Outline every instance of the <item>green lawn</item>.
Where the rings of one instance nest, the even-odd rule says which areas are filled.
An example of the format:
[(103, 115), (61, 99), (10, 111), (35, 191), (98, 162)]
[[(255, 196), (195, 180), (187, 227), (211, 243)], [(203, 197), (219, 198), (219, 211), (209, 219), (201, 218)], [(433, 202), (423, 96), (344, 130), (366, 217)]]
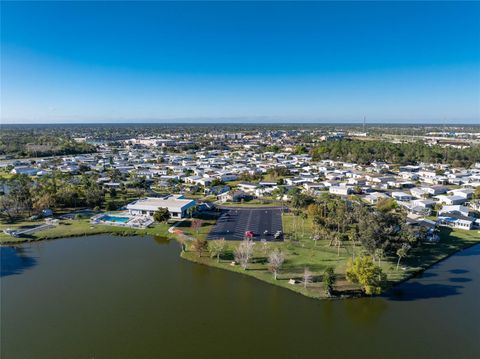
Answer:
[(28, 241), (33, 241), (45, 239), (53, 239), (66, 237), (91, 235), (98, 234), (109, 233), (121, 235), (140, 235), (163, 236), (173, 236), (168, 233), (168, 228), (176, 222), (172, 221), (171, 223), (162, 223), (156, 224), (146, 229), (135, 229), (105, 225), (91, 225), (88, 219), (74, 219), (72, 220), (61, 220), (59, 225), (53, 228), (33, 233), (31, 236), (18, 238), (7, 235), (3, 233), (3, 229), (8, 228), (27, 228), (40, 225), (46, 223), (43, 221), (24, 221), (9, 225), (0, 224), (0, 244), (5, 243), (18, 243)]
[[(352, 250), (358, 255), (363, 249), (358, 245), (353, 248), (351, 244), (347, 243), (339, 249), (329, 245), (329, 241), (321, 240), (315, 244), (311, 237), (312, 224), (310, 219), (302, 219), (289, 213), (283, 215), (283, 224), (286, 242), (269, 243), (265, 249), (262, 243), (256, 243), (253, 262), (245, 272), (239, 265), (232, 266), (233, 256), (233, 250), (238, 246), (238, 242), (228, 242), (228, 250), (219, 263), (214, 259), (210, 259), (205, 252), (200, 258), (196, 253), (190, 251), (180, 254), (183, 258), (207, 265), (248, 275), (269, 283), (293, 290), (309, 297), (320, 298), (324, 297), (321, 280), (322, 274), (329, 265), (335, 269), (336, 279), (335, 289), (339, 295), (356, 293), (360, 290), (358, 286), (348, 283), (345, 279), (345, 270), (347, 261), (352, 255)], [(441, 240), (437, 243), (426, 243), (418, 248), (412, 249), (407, 257), (402, 260), (399, 271), (396, 270), (397, 257), (390, 257), (382, 260), (381, 267), (387, 275), (387, 287), (421, 272), (437, 262), (460, 250), (480, 242), (480, 233), (476, 231), (453, 230), (442, 227), (441, 232)], [(285, 256), (285, 261), (277, 281), (267, 269), (267, 254), (276, 247), (280, 248)], [(289, 279), (300, 280), (305, 267), (313, 273), (314, 281), (305, 289), (302, 284), (288, 284)]]
[(11, 179), (14, 175), (8, 172), (2, 171), (0, 171), (0, 180), (4, 180), (6, 181)]
[[(341, 248), (338, 255), (336, 248), (330, 247), (328, 241), (318, 241), (316, 245), (311, 239), (311, 222), (307, 219), (302, 222), (300, 217), (296, 218), (291, 214), (283, 214), (283, 224), (286, 237), (286, 242), (270, 242), (265, 246), (259, 242), (255, 243), (254, 261), (245, 272), (239, 265), (231, 266), (230, 264), (233, 260), (233, 250), (238, 246), (238, 242), (228, 242), (228, 252), (219, 263), (204, 254), (200, 258), (196, 253), (189, 251), (182, 253), (182, 257), (200, 263), (248, 275), (264, 281), (273, 284), (293, 290), (307, 296), (317, 298), (324, 297), (321, 280), (321, 276), (327, 267), (331, 266), (336, 268), (338, 276), (337, 290), (346, 291), (354, 290), (358, 288), (345, 282), (343, 273), (346, 261), (351, 255), (348, 248)], [(267, 268), (267, 255), (276, 247), (281, 249), (286, 259), (277, 280), (274, 280), (272, 275)], [(315, 279), (306, 289), (300, 284), (293, 285), (288, 283), (289, 279), (300, 281), (305, 266), (311, 271)]]
[[(0, 224), (0, 244), (40, 240), (45, 239), (51, 239), (76, 236), (82, 236), (107, 233), (122, 235), (142, 235), (161, 236), (173, 238), (173, 234), (168, 233), (168, 229), (178, 221), (172, 220), (167, 223), (156, 223), (148, 228), (144, 229), (136, 229), (106, 225), (91, 225), (89, 219), (85, 218), (83, 219), (61, 220), (59, 225), (53, 228), (33, 233), (31, 236), (17, 238), (4, 234), (3, 230), (7, 228), (18, 229), (22, 228), (24, 229), (38, 226), (44, 224), (45, 220), (29, 221), (20, 221), (13, 224)], [(206, 216), (202, 221), (202, 226), (197, 232), (191, 229), (191, 219), (187, 219), (178, 223), (177, 228), (181, 230), (187, 235), (195, 237), (206, 238), (212, 227), (215, 223), (215, 216), (210, 217)]]
[(191, 226), (191, 222), (190, 220), (186, 220), (181, 223), (181, 224), (176, 227), (181, 230), (188, 236), (205, 239), (215, 223), (215, 220), (203, 220), (202, 226), (198, 231), (198, 232), (192, 229)]
[(480, 242), (480, 231), (476, 230), (469, 230), (453, 229), (442, 227), (440, 229), (440, 241), (437, 243), (425, 243), (421, 246), (417, 248), (413, 248), (409, 253), (407, 257), (402, 260), (401, 267), (407, 268), (398, 272), (390, 267), (396, 265), (397, 258), (390, 258), (390, 263), (386, 269), (389, 274), (389, 280), (394, 281), (398, 281), (406, 279), (426, 269), (441, 260), (461, 250), (469, 247)]

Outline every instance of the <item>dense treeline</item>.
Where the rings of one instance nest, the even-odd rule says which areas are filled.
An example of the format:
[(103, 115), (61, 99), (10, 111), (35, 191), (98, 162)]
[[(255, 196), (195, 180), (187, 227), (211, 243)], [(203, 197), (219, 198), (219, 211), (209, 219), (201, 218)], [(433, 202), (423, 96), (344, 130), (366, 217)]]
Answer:
[(86, 143), (79, 143), (68, 137), (43, 132), (31, 131), (3, 131), (0, 135), (0, 155), (9, 155), (15, 157), (40, 157), (58, 155), (69, 155), (83, 153), (90, 153), (95, 152), (95, 147)]
[(408, 226), (406, 219), (406, 215), (401, 209), (394, 206), (383, 206), (371, 207), (359, 201), (347, 201), (335, 196), (325, 195), (315, 199), (314, 203), (308, 205), (308, 215), (313, 219), (314, 233), (322, 238), (329, 239), (332, 246), (335, 242), (339, 246), (350, 241), (359, 242), (366, 251), (372, 255), (379, 249), (387, 253), (394, 253), (405, 244), (413, 245), (424, 239), (425, 234), (422, 228)]
[(338, 160), (363, 164), (367, 164), (373, 161), (384, 161), (401, 164), (414, 164), (419, 162), (438, 163), (446, 163), (451, 164), (456, 167), (469, 166), (476, 162), (480, 162), (480, 146), (474, 146), (464, 149), (436, 146), (430, 146), (420, 142), (410, 143), (393, 143), (382, 141), (371, 141), (343, 140), (341, 141), (327, 141), (322, 143), (311, 150), (311, 154), (314, 160), (321, 160), (325, 159)]
[(10, 222), (20, 218), (25, 218), (38, 213), (45, 209), (53, 209), (85, 207), (92, 208), (100, 206), (104, 203), (104, 198), (105, 192), (96, 182), (94, 178), (84, 175), (77, 179), (72, 178), (72, 176), (59, 173), (54, 173), (52, 175), (41, 177), (34, 181), (29, 177), (25, 175), (15, 175), (5, 183), (10, 191), (0, 197), (0, 220)]

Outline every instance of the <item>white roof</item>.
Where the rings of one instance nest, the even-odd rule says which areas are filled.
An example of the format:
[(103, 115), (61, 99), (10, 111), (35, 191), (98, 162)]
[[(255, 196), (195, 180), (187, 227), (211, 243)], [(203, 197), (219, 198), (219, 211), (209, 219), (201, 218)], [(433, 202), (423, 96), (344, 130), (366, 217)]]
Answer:
[(166, 208), (170, 211), (180, 212), (182, 209), (191, 207), (195, 204), (195, 200), (185, 199), (180, 195), (170, 195), (170, 196), (155, 198), (150, 197), (138, 200), (131, 203), (127, 205), (127, 209), (132, 210), (142, 210), (155, 211), (159, 208)]
[(392, 192), (392, 196), (408, 196), (410, 197), (411, 195), (404, 192), (398, 191), (394, 192)]

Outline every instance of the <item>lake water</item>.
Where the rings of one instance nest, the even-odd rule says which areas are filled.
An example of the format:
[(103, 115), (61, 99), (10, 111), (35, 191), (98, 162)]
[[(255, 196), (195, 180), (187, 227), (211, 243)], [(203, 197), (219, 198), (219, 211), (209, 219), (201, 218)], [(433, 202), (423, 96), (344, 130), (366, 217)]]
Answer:
[(426, 272), (422, 277), (405, 283), (385, 297), (330, 301), (317, 301), (245, 276), (194, 264), (180, 259), (178, 245), (146, 237), (125, 238), (101, 235), (28, 244), (15, 248), (2, 247), (1, 310), (1, 358), (170, 358), (337, 358), (480, 358), (480, 246), (473, 247), (445, 261)]

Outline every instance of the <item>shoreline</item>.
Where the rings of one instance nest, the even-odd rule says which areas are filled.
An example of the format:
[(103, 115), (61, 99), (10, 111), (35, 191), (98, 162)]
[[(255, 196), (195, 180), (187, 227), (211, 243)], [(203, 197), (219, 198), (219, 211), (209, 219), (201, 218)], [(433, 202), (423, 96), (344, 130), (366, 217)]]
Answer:
[[(420, 268), (411, 266), (406, 270), (401, 270), (386, 274), (401, 276), (400, 278), (391, 278), (387, 279), (384, 289), (380, 295), (369, 296), (363, 293), (357, 285), (346, 285), (344, 277), (344, 273), (336, 273), (337, 281), (334, 287), (334, 292), (336, 295), (328, 296), (324, 295), (323, 290), (317, 287), (304, 289), (301, 283), (289, 284), (287, 280), (291, 279), (287, 277), (282, 278), (282, 270), (279, 274), (279, 279), (275, 280), (272, 275), (268, 271), (260, 269), (249, 269), (245, 270), (241, 269), (239, 265), (231, 266), (229, 260), (225, 260), (218, 262), (208, 256), (202, 255), (200, 258), (196, 253), (189, 251), (180, 253), (180, 257), (185, 260), (209, 267), (225, 270), (254, 278), (268, 284), (287, 289), (296, 293), (312, 299), (323, 300), (352, 299), (366, 297), (379, 297), (390, 291), (397, 286), (407, 281), (420, 276), (429, 269), (455, 255), (463, 251), (480, 244), (480, 236), (475, 233), (471, 233), (472, 239), (459, 237), (457, 231), (453, 234), (447, 233), (443, 238), (443, 245), (447, 245), (447, 250), (430, 261), (425, 261)], [(459, 239), (462, 240), (455, 245), (454, 241)], [(384, 260), (384, 263), (392, 264), (393, 263)], [(432, 245), (438, 246), (439, 242)], [(350, 287), (358, 287), (353, 290)]]
[(233, 268), (238, 268), (238, 265), (230, 267), (229, 265), (220, 265), (226, 263), (226, 261), (218, 263), (213, 259), (213, 265), (211, 259), (207, 257), (201, 257), (199, 258), (194, 255), (184, 255), (189, 252), (180, 252), (180, 258), (193, 263), (221, 270), (225, 270), (234, 273), (246, 276), (260, 281), (264, 283), (289, 290), (302, 296), (316, 300), (337, 300), (381, 297), (386, 293), (403, 283), (418, 277), (431, 268), (457, 254), (480, 244), (480, 239), (479, 242), (468, 243), (466, 246), (448, 254), (435, 262), (419, 270), (412, 273), (397, 281), (388, 281), (388, 284), (380, 295), (367, 295), (359, 290), (354, 294), (344, 294), (328, 296), (322, 295), (315, 295), (304, 290), (301, 283), (282, 285), (281, 281), (285, 281), (285, 279), (269, 280), (253, 274), (247, 270), (240, 269), (235, 271)]
[[(269, 272), (262, 268), (252, 268), (244, 270), (239, 266), (230, 266), (230, 260), (217, 261), (204, 254), (200, 258), (194, 251), (180, 252), (178, 257), (197, 264), (228, 271), (248, 276), (268, 284), (283, 288), (312, 299), (321, 300), (328, 300), (351, 299), (366, 297), (355, 285), (347, 285), (342, 273), (337, 273), (337, 281), (335, 291), (336, 295), (326, 296), (318, 285), (322, 283), (317, 281), (315, 286), (305, 289), (301, 283), (288, 284), (289, 277), (283, 277), (280, 271), (279, 279), (275, 280)], [(170, 239), (178, 240), (176, 236), (167, 230), (178, 223), (165, 224), (166, 228), (158, 227), (163, 224), (147, 229), (134, 229), (121, 227), (103, 226), (99, 228), (90, 226), (88, 232), (64, 233), (52, 233), (43, 237), (25, 237), (10, 241), (4, 239), (0, 243), (0, 247), (7, 247), (22, 244), (70, 238), (77, 238), (103, 234), (122, 237), (135, 236), (160, 236)], [(447, 250), (421, 267), (414, 267), (410, 272), (400, 271), (394, 274), (400, 274), (401, 278), (387, 280), (383, 293), (376, 296), (381, 296), (400, 284), (414, 278), (421, 276), (424, 272), (437, 264), (462, 251), (480, 244), (480, 236), (476, 237), (472, 233), (472, 239), (455, 236), (449, 233), (444, 238), (444, 242), (448, 240), (452, 242), (456, 239), (461, 238), (460, 242), (454, 243), (445, 243)], [(434, 246), (439, 246), (437, 242)]]

